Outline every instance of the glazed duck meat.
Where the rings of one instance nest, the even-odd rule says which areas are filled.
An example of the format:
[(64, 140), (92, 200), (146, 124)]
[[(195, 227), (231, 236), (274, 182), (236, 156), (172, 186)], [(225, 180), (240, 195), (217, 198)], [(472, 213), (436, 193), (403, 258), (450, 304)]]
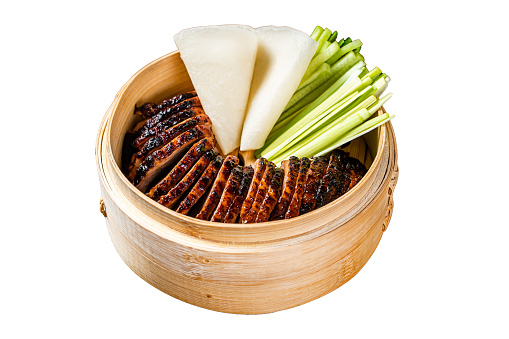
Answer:
[(165, 100), (158, 105), (154, 103), (147, 103), (135, 109), (135, 114), (139, 115), (146, 119), (147, 119), (152, 117), (161, 111), (173, 106), (187, 99), (198, 96), (197, 95), (196, 91), (191, 91), (183, 94), (179, 94), (169, 99)]
[(222, 156), (217, 149), (211, 121), (204, 111), (196, 92), (192, 91), (166, 100), (158, 104), (148, 103), (136, 108), (135, 114), (144, 119), (125, 135), (122, 153), (122, 168), (127, 177), (138, 189), (163, 206), (202, 220), (226, 223), (257, 223), (292, 218), (312, 211), (324, 206), (345, 194), (355, 186), (367, 172), (366, 166), (343, 150), (334, 150), (326, 157), (322, 156), (300, 159), (294, 156), (282, 162), (280, 167), (264, 158), (258, 158), (252, 166), (243, 164), (236, 155)]
[(151, 137), (163, 132), (168, 128), (173, 126), (189, 118), (200, 114), (204, 114), (201, 104), (198, 97), (192, 97), (163, 110), (157, 108), (155, 104), (149, 104), (142, 106), (144, 113), (153, 116), (140, 122), (130, 131), (126, 133), (123, 144), (122, 151), (122, 160), (124, 173), (126, 172), (130, 164), (134, 154), (141, 150), (144, 143)]
[(207, 125), (200, 125), (178, 136), (163, 147), (147, 155), (139, 166), (131, 169), (129, 178), (137, 188), (144, 192), (155, 179), (171, 165), (179, 160), (180, 158), (193, 144), (202, 139), (213, 135), (211, 128)]
[(169, 99), (167, 99), (162, 102), (157, 106), (160, 111), (165, 110), (178, 104), (188, 99), (192, 98), (197, 97), (197, 92), (195, 91), (190, 91), (190, 92), (179, 94)]
[(278, 201), (279, 196), (281, 195), (282, 187), (283, 176), (284, 174), (282, 168), (276, 168), (269, 187), (262, 203), (260, 207), (257, 215), (255, 221), (257, 223), (264, 222), (268, 221), (270, 216)]
[(225, 159), (212, 186), (211, 190), (206, 199), (202, 208), (196, 217), (196, 218), (204, 220), (208, 220), (219, 202), (229, 177), (234, 167), (238, 165), (239, 160), (236, 156), (228, 155)]
[(135, 114), (147, 119), (153, 116), (159, 112), (158, 105), (154, 103), (147, 103), (139, 107), (135, 108)]
[(175, 114), (151, 128), (139, 133), (132, 143), (132, 147), (137, 151), (141, 150), (148, 141), (152, 138), (167, 133), (166, 131), (179, 124), (191, 118), (203, 115), (205, 114), (203, 109), (200, 107), (191, 107), (191, 108), (176, 112)]
[(178, 184), (173, 187), (166, 195), (160, 197), (158, 201), (161, 205), (171, 208), (175, 205), (183, 194), (199, 179), (201, 174), (207, 167), (212, 159), (217, 155), (217, 150), (211, 149), (201, 156), (200, 158), (181, 180)]
[(222, 156), (218, 155), (213, 161), (211, 161), (207, 168), (204, 172), (191, 190), (186, 197), (182, 201), (176, 211), (183, 214), (187, 214), (204, 194), (213, 182), (222, 164), (223, 160)]
[(316, 207), (318, 208), (324, 206), (335, 199), (340, 196), (341, 189), (341, 185), (340, 181), (344, 179), (341, 178), (343, 171), (344, 167), (345, 153), (332, 152), (330, 156), (328, 165), (323, 178), (319, 187), (318, 192)]
[(242, 166), (238, 165), (231, 172), (225, 187), (222, 194), (221, 198), (210, 220), (214, 222), (224, 222), (225, 219), (230, 207), (232, 204), (236, 196), (236, 194), (242, 180), (243, 176)]
[(240, 213), (240, 218), (243, 223), (246, 219), (251, 207), (255, 200), (259, 185), (262, 179), (265, 168), (268, 161), (264, 158), (260, 158), (255, 161), (254, 167), (254, 172), (252, 180), (250, 185), (248, 189), (247, 195), (242, 205)]
[(138, 136), (151, 129), (167, 119), (173, 115), (177, 113), (193, 107), (201, 107), (201, 103), (198, 97), (191, 97), (193, 98), (186, 99), (179, 103), (175, 105), (159, 111), (151, 117), (143, 121), (136, 125), (132, 132), (134, 135)]
[(166, 176), (153, 187), (150, 190), (147, 194), (151, 199), (157, 200), (162, 196), (168, 193), (171, 188), (175, 186), (196, 161), (202, 157), (205, 153), (214, 148), (213, 139), (209, 137), (200, 140), (193, 145)]
[(366, 174), (367, 170), (365, 166), (356, 158), (348, 157), (345, 165), (345, 169), (343, 173), (343, 177), (344, 177), (346, 182), (348, 182), (348, 186), (345, 193), (352, 189), (362, 178)]
[(243, 173), (242, 180), (237, 191), (235, 198), (229, 209), (227, 214), (224, 220), (225, 223), (233, 223), (236, 221), (241, 209), (243, 201), (245, 200), (247, 193), (253, 179), (254, 171), (253, 166), (245, 166), (243, 169)]
[(272, 181), (276, 169), (275, 164), (269, 161), (266, 165), (264, 170), (262, 179), (260, 182), (252, 205), (244, 220), (241, 222), (246, 223), (251, 223), (255, 222), (257, 216), (263, 202), (266, 194)]
[(314, 210), (316, 204), (317, 198), (318, 189), (322, 180), (327, 164), (327, 158), (323, 157), (312, 157), (310, 166), (307, 175), (301, 202), (300, 215), (307, 213)]
[(141, 160), (149, 153), (160, 148), (179, 135), (183, 133), (196, 126), (206, 124), (211, 128), (211, 123), (209, 118), (205, 114), (200, 114), (200, 115), (190, 118), (169, 128), (163, 132), (147, 140), (143, 145), (140, 151), (133, 156), (130, 167), (135, 166), (139, 166)]
[(294, 192), (295, 187), (297, 180), (300, 165), (300, 161), (296, 156), (291, 156), (289, 159), (282, 162), (281, 167), (284, 172), (284, 176), (283, 183), (282, 192), (278, 200), (277, 204), (272, 213), (271, 220), (279, 220), (284, 219)]
[(301, 204), (307, 177), (308, 170), (310, 166), (310, 160), (304, 156), (300, 161), (300, 165), (297, 180), (295, 186), (294, 192), (286, 213), (284, 218), (287, 219), (298, 216), (300, 212)]
[(317, 208), (324, 206), (330, 202), (345, 194), (350, 190), (360, 181), (367, 171), (364, 165), (357, 159), (350, 157), (348, 153), (341, 150), (331, 152), (329, 164), (319, 189), (317, 204)]

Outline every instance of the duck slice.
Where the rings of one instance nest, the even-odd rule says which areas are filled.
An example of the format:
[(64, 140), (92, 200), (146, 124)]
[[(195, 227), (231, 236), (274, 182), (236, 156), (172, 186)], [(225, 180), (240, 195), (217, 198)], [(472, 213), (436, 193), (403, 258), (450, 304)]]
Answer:
[(234, 167), (238, 165), (239, 161), (237, 157), (232, 155), (228, 155), (225, 159), (221, 167), (203, 206), (200, 211), (197, 215), (196, 218), (204, 220), (209, 220), (212, 213), (218, 204), (229, 177)]
[(195, 91), (190, 91), (185, 93), (179, 94), (173, 97), (174, 98), (167, 99), (163, 101), (158, 105), (158, 109), (161, 111), (165, 110), (178, 104), (188, 99), (192, 98), (197, 97), (197, 92)]
[(240, 213), (240, 219), (243, 224), (245, 219), (246, 219), (250, 209), (255, 200), (259, 185), (262, 179), (265, 168), (268, 161), (262, 157), (257, 159), (254, 165), (254, 174), (245, 199), (243, 202)]
[(197, 96), (185, 100), (175, 105), (162, 110), (158, 112), (150, 118), (140, 122), (134, 128), (131, 132), (139, 136), (145, 131), (149, 130), (178, 112), (188, 109), (192, 107), (201, 107), (201, 102)]
[(273, 210), (276, 205), (281, 194), (282, 188), (282, 184), (284, 172), (281, 168), (276, 168), (270, 185), (263, 201), (260, 207), (259, 211), (255, 220), (256, 223), (264, 222), (268, 221), (271, 214)]
[(171, 208), (175, 205), (182, 195), (197, 181), (208, 166), (210, 162), (218, 153), (214, 148), (205, 152), (199, 159), (180, 181), (165, 195), (160, 197), (159, 201), (157, 202), (166, 207)]
[(246, 217), (242, 222), (245, 223), (254, 223), (255, 221), (266, 194), (268, 190), (275, 172), (275, 165), (271, 162), (267, 162), (263, 175), (262, 179), (259, 184), (255, 199)]
[(139, 166), (147, 154), (162, 147), (177, 136), (198, 125), (207, 124), (212, 127), (210, 119), (206, 115), (202, 114), (195, 117), (190, 118), (169, 128), (163, 132), (153, 137), (146, 141), (140, 151), (134, 154), (132, 158), (130, 168)]
[[(366, 168), (357, 158), (348, 157), (346, 161), (345, 168), (343, 172), (343, 176), (348, 184), (346, 188), (346, 192), (345, 193), (352, 189), (362, 178), (367, 172)], [(346, 187), (346, 182), (345, 185)]]
[(187, 119), (204, 113), (203, 109), (199, 106), (194, 106), (187, 109), (183, 108), (187, 105), (182, 106), (176, 105), (182, 108), (180, 111), (177, 111), (169, 117), (161, 122), (150, 128), (145, 128), (145, 126), (150, 119), (139, 122), (131, 131), (127, 132), (124, 138), (122, 149), (122, 166), (124, 173), (129, 173), (129, 165), (131, 164), (132, 156), (141, 149), (146, 141), (151, 137), (163, 132), (170, 127), (175, 125)]
[(168, 118), (155, 126), (149, 129), (143, 131), (133, 140), (132, 147), (137, 150), (141, 150), (144, 146), (151, 138), (159, 135), (163, 133), (169, 129), (185, 121), (190, 118), (205, 114), (203, 109), (200, 107), (194, 107), (178, 112)]
[(306, 214), (314, 209), (316, 204), (318, 188), (319, 188), (321, 180), (324, 174), (328, 162), (326, 157), (318, 156), (320, 157), (312, 157), (310, 167), (307, 174), (306, 183), (304, 187), (304, 193), (303, 193), (300, 211), (300, 215)]
[(300, 161), (299, 171), (295, 187), (294, 192), (287, 211), (285, 215), (285, 219), (287, 219), (298, 216), (300, 212), (301, 202), (307, 177), (307, 173), (310, 166), (310, 161), (308, 157), (303, 157)]
[(239, 187), (243, 177), (243, 172), (242, 170), (243, 166), (237, 165), (232, 171), (229, 177), (220, 199), (216, 209), (213, 214), (210, 221), (215, 222), (224, 222), (226, 216), (236, 196), (237, 191)]
[(159, 112), (158, 105), (154, 103), (146, 103), (139, 107), (135, 107), (135, 110), (134, 114), (140, 116), (145, 119), (145, 120), (150, 118)]
[(202, 197), (209, 187), (213, 182), (223, 162), (223, 156), (217, 155), (215, 159), (210, 162), (210, 163), (199, 179), (187, 195), (182, 201), (176, 211), (182, 214), (187, 214), (191, 209), (198, 201)]
[(347, 163), (349, 157), (349, 153), (342, 150), (333, 150), (332, 154), (338, 159), (339, 163), (338, 171), (340, 173), (335, 177), (333, 179), (334, 190), (333, 190), (331, 195), (330, 202), (334, 200), (345, 194), (348, 190), (350, 185), (350, 180), (348, 176), (345, 176), (345, 167)]
[(155, 115), (161, 111), (173, 106), (187, 99), (197, 96), (196, 90), (181, 94), (179, 94), (169, 99), (162, 101), (159, 105), (152, 103), (147, 103), (135, 109), (135, 114), (139, 115), (146, 119), (153, 117)]
[(213, 138), (209, 137), (200, 140), (192, 145), (192, 146), (167, 175), (153, 187), (150, 190), (146, 195), (153, 199), (158, 200), (162, 196), (166, 195), (181, 179), (192, 166), (199, 159), (208, 151), (214, 149), (214, 142)]
[(282, 192), (279, 198), (276, 206), (273, 211), (271, 216), (271, 220), (279, 220), (284, 219), (290, 203), (294, 192), (299, 170), (300, 165), (300, 161), (296, 156), (292, 156), (287, 160), (286, 160), (281, 163), (281, 167), (284, 172), (284, 175)]
[(329, 158), (329, 162), (327, 167), (323, 178), (318, 189), (317, 197), (316, 202), (316, 208), (322, 207), (334, 200), (340, 195), (340, 185), (341, 177), (344, 167), (343, 161), (344, 159), (339, 152), (332, 152)]
[(122, 147), (121, 161), (122, 165), (122, 170), (125, 175), (128, 176), (133, 156), (137, 151), (137, 150), (134, 146), (134, 142), (136, 138), (136, 135), (132, 132), (130, 131), (125, 134)]
[(252, 181), (254, 173), (254, 170), (252, 166), (245, 166), (243, 169), (243, 173), (242, 180), (240, 184), (233, 202), (230, 207), (226, 216), (224, 220), (225, 223), (235, 223), (240, 212), (242, 204), (246, 197), (247, 193)]
[(144, 192), (154, 180), (173, 164), (178, 161), (187, 150), (196, 142), (204, 138), (210, 137), (213, 135), (212, 130), (209, 125), (199, 125), (178, 136), (163, 147), (149, 154), (138, 167), (131, 170), (129, 178), (137, 188)]

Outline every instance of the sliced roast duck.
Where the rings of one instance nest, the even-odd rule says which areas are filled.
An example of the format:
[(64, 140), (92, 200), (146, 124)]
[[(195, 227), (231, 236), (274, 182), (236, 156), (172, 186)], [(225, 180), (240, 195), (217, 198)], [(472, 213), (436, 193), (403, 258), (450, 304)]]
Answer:
[(322, 207), (345, 194), (355, 186), (367, 172), (363, 164), (343, 150), (334, 150), (327, 156), (297, 158), (293, 156), (282, 162), (280, 167), (264, 158), (258, 158), (252, 166), (245, 166), (236, 155), (220, 156), (212, 130), (212, 123), (203, 110), (195, 91), (173, 96), (159, 104), (147, 103), (135, 109), (135, 114), (143, 119), (125, 135), (122, 156), (122, 168), (129, 180), (141, 191), (156, 202), (181, 214), (186, 214), (206, 221), (249, 224), (296, 217)]

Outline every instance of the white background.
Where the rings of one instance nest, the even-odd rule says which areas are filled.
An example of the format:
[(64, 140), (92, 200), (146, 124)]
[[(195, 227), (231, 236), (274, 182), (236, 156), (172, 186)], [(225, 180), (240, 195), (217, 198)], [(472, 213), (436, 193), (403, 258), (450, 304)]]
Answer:
[[(303, 2), (251, 1), (115, 1), (46, 1), (2, 2), (1, 8), (1, 126), (3, 145), (0, 168), (2, 183), (0, 254), (0, 338), (256, 338), (260, 337), (429, 338), (509, 338), (508, 153), (508, 26), (505, 1), (307, 1)], [(336, 291), (306, 305), (268, 315), (252, 316), (223, 314), (194, 307), (166, 295), (141, 280), (121, 260), (110, 241), (103, 216), (99, 212), (99, 185), (94, 156), (96, 134), (102, 117), (119, 89), (135, 72), (153, 60), (176, 49), (172, 37), (184, 28), (200, 25), (236, 23), (252, 25), (287, 25), (309, 33), (318, 24), (364, 42), (362, 53), (370, 67), (378, 66), (393, 79), (388, 89), (395, 95), (385, 107), (393, 115), (399, 151), (400, 178), (394, 195), (395, 205), (393, 219), (374, 255), (357, 276)]]

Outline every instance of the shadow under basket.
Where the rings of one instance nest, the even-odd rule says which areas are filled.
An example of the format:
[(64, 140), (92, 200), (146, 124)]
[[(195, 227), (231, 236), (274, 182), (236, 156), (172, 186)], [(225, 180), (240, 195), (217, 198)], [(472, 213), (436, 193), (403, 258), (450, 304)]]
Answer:
[(147, 102), (157, 102), (194, 88), (177, 51), (155, 60), (136, 73), (120, 90), (101, 123), (96, 144), (96, 157), (102, 197), (100, 204), (114, 246), (125, 263), (140, 277), (158, 289), (178, 299), (203, 308), (222, 312), (246, 314), (261, 314), (287, 309), (309, 302), (336, 289), (348, 281), (364, 266), (375, 250), (390, 220), (393, 205), (392, 194), (398, 178), (397, 151), (394, 132), (390, 122), (354, 141), (345, 149), (368, 166), (368, 173), (350, 192), (323, 207), (292, 219), (245, 225), (214, 223), (182, 215), (160, 205), (137, 190), (125, 177), (120, 170), (121, 151), (124, 134), (139, 120), (133, 113), (135, 107)]

